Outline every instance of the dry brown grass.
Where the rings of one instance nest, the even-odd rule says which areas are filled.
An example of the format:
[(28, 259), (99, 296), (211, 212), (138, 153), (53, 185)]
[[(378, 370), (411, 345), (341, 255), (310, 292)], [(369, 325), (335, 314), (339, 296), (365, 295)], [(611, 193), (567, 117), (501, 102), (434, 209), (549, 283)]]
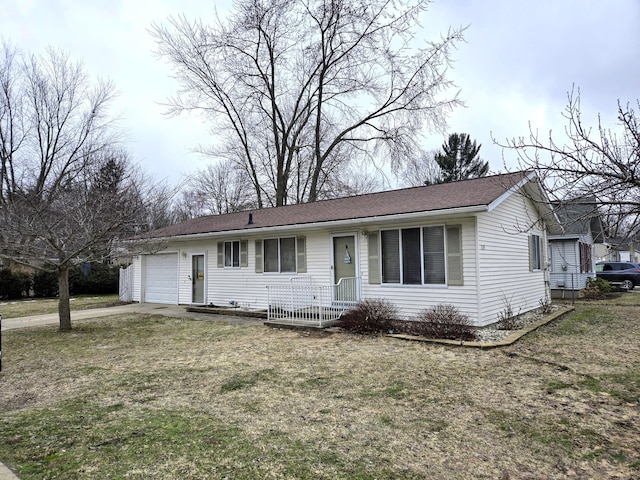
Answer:
[(640, 309), (628, 306), (590, 304), (534, 333), (507, 349), (483, 351), (408, 342), (381, 336), (312, 334), (258, 327), (147, 316), (112, 317), (77, 323), (75, 331), (61, 335), (54, 327), (6, 332), (0, 395), (0, 458), (17, 469), (24, 480), (35, 478), (421, 478), (637, 478), (640, 474)]

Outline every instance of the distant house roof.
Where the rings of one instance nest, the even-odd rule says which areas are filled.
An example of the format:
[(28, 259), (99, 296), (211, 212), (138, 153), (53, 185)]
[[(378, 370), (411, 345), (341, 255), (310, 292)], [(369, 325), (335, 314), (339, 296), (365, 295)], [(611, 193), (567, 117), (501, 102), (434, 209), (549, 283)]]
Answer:
[(629, 250), (633, 244), (635, 250), (640, 244), (640, 237), (636, 236), (631, 237), (625, 236), (626, 237), (617, 236), (613, 237), (608, 237), (607, 242), (611, 247), (612, 250), (621, 251), (629, 251)]
[(554, 210), (558, 218), (564, 229), (565, 235), (581, 235), (591, 233), (594, 243), (604, 243), (605, 239), (605, 234), (599, 210), (598, 210), (595, 198), (583, 198), (573, 200), (553, 203)]
[(344, 220), (374, 218), (422, 212), (434, 212), (479, 207), (488, 207), (512, 189), (523, 185), (536, 176), (533, 172), (522, 171), (514, 173), (497, 175), (444, 184), (407, 188), (308, 203), (246, 211), (220, 215), (204, 216), (145, 233), (135, 239), (152, 239), (255, 229), (273, 227), (312, 224)]

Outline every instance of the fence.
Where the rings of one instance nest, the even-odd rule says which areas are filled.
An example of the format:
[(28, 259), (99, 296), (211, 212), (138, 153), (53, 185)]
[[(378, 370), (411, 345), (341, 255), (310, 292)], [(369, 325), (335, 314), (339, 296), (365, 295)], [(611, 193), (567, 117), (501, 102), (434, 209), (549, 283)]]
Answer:
[(123, 302), (133, 302), (133, 294), (134, 274), (133, 265), (130, 265), (126, 268), (120, 268), (119, 273), (119, 300)]
[(293, 324), (303, 324), (323, 327), (335, 322), (345, 310), (355, 305), (360, 299), (360, 277), (341, 278), (337, 285), (321, 286), (314, 286), (311, 277), (295, 277), (290, 280), (288, 285), (267, 286), (268, 294), (268, 320)]

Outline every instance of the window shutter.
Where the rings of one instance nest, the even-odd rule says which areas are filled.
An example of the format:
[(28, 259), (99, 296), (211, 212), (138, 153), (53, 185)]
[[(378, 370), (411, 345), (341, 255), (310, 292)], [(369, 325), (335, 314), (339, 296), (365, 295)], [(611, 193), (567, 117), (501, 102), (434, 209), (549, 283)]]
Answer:
[(306, 250), (306, 237), (301, 236), (296, 238), (297, 246), (297, 273), (307, 273)]
[(248, 241), (244, 240), (240, 242), (240, 267), (247, 267), (248, 265)]
[(463, 272), (461, 228), (461, 226), (451, 226), (447, 228), (447, 267), (448, 285), (461, 286), (463, 285)]
[(370, 232), (368, 238), (368, 272), (369, 284), (380, 284), (380, 259), (379, 255), (378, 232)]
[(263, 240), (255, 240), (255, 273), (263, 273), (264, 269), (263, 262)]
[(217, 245), (217, 267), (219, 268), (223, 268), (224, 266), (224, 242), (218, 242)]

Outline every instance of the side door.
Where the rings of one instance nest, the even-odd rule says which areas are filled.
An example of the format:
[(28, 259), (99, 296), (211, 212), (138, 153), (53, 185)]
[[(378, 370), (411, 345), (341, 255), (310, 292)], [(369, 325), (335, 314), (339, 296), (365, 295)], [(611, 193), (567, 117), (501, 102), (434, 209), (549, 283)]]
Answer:
[(192, 270), (191, 274), (192, 290), (192, 304), (205, 304), (205, 254), (197, 254), (192, 256)]

